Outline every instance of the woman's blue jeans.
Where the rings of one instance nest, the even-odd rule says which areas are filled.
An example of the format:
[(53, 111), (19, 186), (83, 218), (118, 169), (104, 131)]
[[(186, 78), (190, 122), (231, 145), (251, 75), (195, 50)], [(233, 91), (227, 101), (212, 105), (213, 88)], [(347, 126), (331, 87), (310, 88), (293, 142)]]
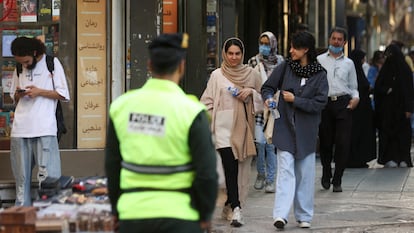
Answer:
[(266, 183), (273, 183), (275, 179), (276, 167), (276, 159), (275, 148), (273, 144), (269, 144), (267, 143), (264, 135), (262, 126), (256, 125), (255, 129), (256, 145), (257, 152), (256, 165), (257, 170), (258, 174), (266, 178)]

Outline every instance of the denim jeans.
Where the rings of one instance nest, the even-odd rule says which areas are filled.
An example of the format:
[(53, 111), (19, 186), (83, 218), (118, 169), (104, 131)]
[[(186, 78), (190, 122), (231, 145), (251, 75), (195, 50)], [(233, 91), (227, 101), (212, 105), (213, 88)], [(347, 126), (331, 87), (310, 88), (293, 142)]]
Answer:
[(256, 146), (257, 151), (256, 166), (258, 174), (266, 178), (266, 183), (273, 183), (275, 179), (276, 167), (276, 159), (275, 148), (273, 144), (267, 144), (263, 131), (263, 126), (258, 125), (257, 124), (255, 128)]
[(27, 138), (21, 138), (11, 137), (11, 147), (10, 156), (12, 171), (15, 178), (16, 186), (16, 200), (15, 205), (20, 206), (20, 205), (29, 206), (32, 204), (31, 195), (31, 190), (32, 170), (36, 164), (38, 167), (37, 179), (41, 181), (48, 177), (60, 178), (61, 174), (61, 166), (60, 155), (56, 136), (41, 136), (43, 137)]
[(277, 150), (277, 160), (278, 167), (277, 167), (276, 190), (273, 213), (273, 218), (275, 219), (279, 217), (283, 218), (287, 220), (289, 215), (290, 209), (293, 202), (294, 214), (297, 221), (308, 222), (312, 221), (314, 210), (314, 197), (315, 163), (315, 153), (313, 153), (300, 160), (295, 159), (292, 154), (286, 151)]

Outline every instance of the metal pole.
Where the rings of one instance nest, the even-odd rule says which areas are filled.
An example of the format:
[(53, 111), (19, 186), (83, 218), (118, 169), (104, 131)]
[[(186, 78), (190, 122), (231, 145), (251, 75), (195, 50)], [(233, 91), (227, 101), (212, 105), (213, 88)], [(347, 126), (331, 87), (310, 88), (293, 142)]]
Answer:
[(125, 92), (125, 82), (126, 78), (125, 74), (125, 52), (126, 48), (125, 43), (125, 25), (125, 1), (114, 0), (110, 2), (112, 6), (111, 15), (111, 30), (110, 28), (111, 36), (111, 72), (111, 82), (109, 86), (111, 95), (111, 99), (113, 100), (123, 93)]

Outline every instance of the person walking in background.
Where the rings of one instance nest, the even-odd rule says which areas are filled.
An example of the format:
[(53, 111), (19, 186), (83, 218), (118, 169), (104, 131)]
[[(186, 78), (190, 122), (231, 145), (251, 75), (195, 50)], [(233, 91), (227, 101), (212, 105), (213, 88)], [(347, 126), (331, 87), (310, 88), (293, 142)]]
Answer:
[(400, 48), (395, 44), (391, 44), (386, 48), (385, 53), (386, 58), (384, 64), (380, 71), (375, 84), (374, 93), (376, 122), (378, 130), (379, 143), (378, 150), (378, 163), (384, 165), (384, 167), (413, 167), (410, 153), (411, 143), (411, 131), (410, 118), (413, 111), (414, 95), (412, 73), (408, 65), (405, 61), (404, 56)]
[[(412, 55), (410, 55), (410, 51), (408, 54), (404, 55), (404, 59), (406, 63), (407, 63), (411, 71), (414, 73), (414, 62), (412, 58)], [(404, 43), (398, 40), (392, 40), (390, 44), (392, 44), (397, 45), (402, 52), (403, 52), (406, 47)], [(414, 117), (412, 113), (411, 117), (410, 122), (411, 120), (411, 125), (412, 129), (414, 128), (413, 123)], [(390, 165), (395, 165), (393, 164), (392, 164)], [(413, 131), (412, 134), (413, 136)]]
[(222, 54), (223, 61), (220, 68), (213, 71), (205, 89), (201, 97), (201, 102), (205, 104), (212, 118), (211, 124), (211, 128), (214, 135), (216, 146), (221, 158), (225, 177), (225, 181), (227, 192), (227, 199), (222, 214), (223, 218), (231, 221), (231, 225), (235, 227), (241, 227), (244, 223), (241, 211), (241, 204), (245, 202), (249, 188), (251, 157), (256, 155), (254, 140), (255, 110), (256, 109), (263, 109), (263, 103), (260, 94), (261, 81), (260, 74), (250, 67), (243, 64), (243, 59), (245, 50), (242, 41), (234, 37), (226, 40), (223, 45)]
[[(413, 67), (410, 67), (412, 72), (413, 82), (414, 85), (414, 50), (410, 50), (408, 53), (408, 57), (409, 57), (413, 65)], [(411, 123), (412, 137), (414, 136), (414, 114), (411, 114), (411, 117), (410, 121)]]
[[(275, 172), (276, 162), (275, 147), (271, 142), (267, 142), (264, 132), (264, 125), (274, 125), (267, 123), (271, 120), (275, 120), (269, 114), (265, 121), (263, 113), (258, 113), (256, 117), (255, 136), (255, 140), (257, 152), (256, 162), (257, 176), (254, 186), (255, 189), (260, 190), (264, 187), (266, 193), (271, 193), (275, 192)], [(277, 40), (273, 33), (268, 31), (262, 33), (259, 37), (259, 53), (255, 56), (249, 59), (248, 64), (257, 70), (261, 74), (262, 84), (266, 81), (276, 66), (277, 66), (284, 60), (283, 56), (277, 54)], [(269, 111), (266, 107), (264, 111)]]
[(53, 75), (49, 71), (46, 62), (46, 48), (42, 41), (35, 38), (22, 37), (18, 37), (11, 43), (11, 51), (16, 61), (22, 68), (21, 73), (14, 72), (10, 89), (10, 95), (16, 104), (13, 125), (11, 132), (10, 151), (10, 156), (12, 171), (16, 181), (16, 200), (15, 205), (29, 206), (32, 204), (31, 195), (32, 170), (34, 165), (38, 166), (37, 178), (40, 183), (48, 178), (60, 178), (61, 174), (61, 165), (59, 148), (57, 136), (57, 123), (55, 114), (58, 100), (69, 101), (70, 97), (65, 75), (63, 67), (57, 58), (53, 58), (54, 68)]
[(351, 52), (349, 57), (354, 63), (357, 76), (359, 96), (360, 100), (357, 107), (352, 112), (352, 123), (351, 146), (350, 156), (347, 163), (347, 167), (352, 168), (368, 168), (368, 162), (376, 158), (376, 133), (374, 125), (374, 121), (373, 110), (371, 105), (370, 92), (370, 85), (363, 70), (363, 64), (366, 56), (365, 52), (359, 49), (356, 49)]
[(114, 232), (155, 233), (177, 232), (182, 233), (204, 232), (209, 230), (217, 196), (218, 188), (216, 165), (216, 156), (207, 113), (204, 105), (193, 97), (186, 95), (178, 85), (185, 72), (185, 59), (188, 42), (188, 34), (162, 34), (149, 44), (149, 57), (148, 66), (152, 75), (140, 89), (132, 90), (117, 98), (110, 106), (105, 158), (105, 169), (108, 179), (108, 190), (113, 215), (116, 220), (115, 225), (120, 227)]
[[(322, 175), (321, 184), (324, 189), (329, 189), (332, 182), (333, 185), (333, 192), (342, 192), (342, 178), (349, 156), (351, 144), (352, 118), (352, 111), (358, 104), (359, 98), (356, 73), (354, 63), (344, 55), (343, 48), (347, 40), (347, 32), (344, 28), (334, 27), (329, 34), (329, 44), (328, 51), (318, 56), (317, 59), (327, 71), (327, 77), (329, 85), (328, 102), (322, 113), (322, 117), (319, 134), (320, 144), (320, 154), (322, 166)], [(335, 169), (332, 177), (332, 169), (331, 164), (333, 160), (335, 163)]]
[(384, 52), (379, 50), (376, 50), (373, 55), (370, 68), (369, 67), (367, 78), (370, 85), (370, 89), (373, 91), (375, 84), (376, 79), (381, 68), (385, 61)]
[(364, 73), (365, 77), (369, 76), (368, 75), (368, 73), (370, 66), (370, 65), (366, 60), (366, 58), (365, 58), (363, 63), (362, 66)]
[[(377, 50), (376, 50), (373, 55), (370, 68), (369, 68), (367, 77), (370, 87), (370, 93), (371, 105), (374, 110), (375, 107), (373, 94), (374, 90), (375, 82), (379, 72), (385, 60), (384, 53), (383, 51)], [(375, 120), (375, 115), (374, 118)]]
[(281, 91), (278, 107), (280, 118), (275, 120), (273, 142), (277, 150), (277, 167), (276, 192), (273, 212), (274, 226), (279, 229), (283, 229), (287, 222), (292, 202), (294, 207), (294, 215), (301, 228), (309, 228), (313, 217), (314, 199), (315, 158), (318, 129), (322, 110), (327, 103), (328, 83), (325, 70), (316, 60), (315, 38), (308, 32), (298, 32), (292, 36), (290, 53), (291, 58), (276, 68), (269, 78), (263, 85), (261, 90), (263, 99), (266, 99), (265, 105), (269, 106), (271, 100), (267, 99), (267, 95), (272, 97), (277, 90)]

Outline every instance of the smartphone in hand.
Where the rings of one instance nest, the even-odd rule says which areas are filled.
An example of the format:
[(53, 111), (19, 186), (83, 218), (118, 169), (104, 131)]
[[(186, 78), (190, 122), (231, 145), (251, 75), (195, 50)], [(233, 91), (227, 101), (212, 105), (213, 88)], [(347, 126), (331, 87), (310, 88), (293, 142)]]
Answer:
[(288, 88), (290, 89), (286, 89), (286, 91), (291, 92), (293, 94), (295, 94), (293, 88)]
[(17, 89), (16, 92), (21, 93), (26, 92), (26, 90), (24, 89)]

